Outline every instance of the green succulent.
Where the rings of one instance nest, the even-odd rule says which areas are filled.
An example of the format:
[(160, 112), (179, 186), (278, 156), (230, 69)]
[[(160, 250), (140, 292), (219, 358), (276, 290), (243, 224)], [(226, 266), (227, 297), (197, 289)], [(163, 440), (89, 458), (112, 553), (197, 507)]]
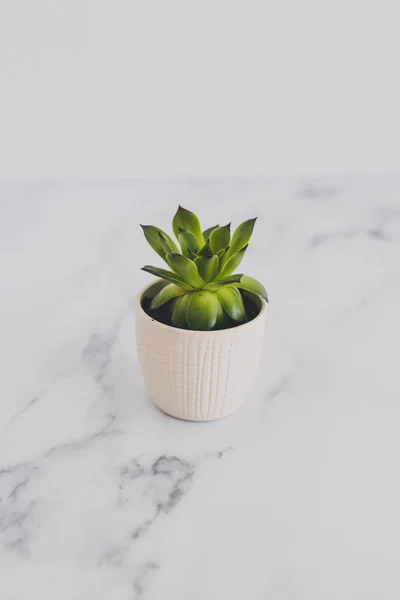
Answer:
[(252, 234), (256, 219), (250, 219), (240, 224), (231, 236), (230, 224), (221, 227), (217, 225), (202, 231), (198, 217), (180, 205), (172, 221), (173, 231), (179, 243), (179, 247), (167, 233), (152, 225), (141, 225), (145, 236), (150, 245), (168, 265), (169, 270), (149, 265), (144, 266), (143, 270), (169, 282), (152, 298), (150, 309), (155, 312), (161, 308), (168, 309), (170, 324), (176, 327), (197, 330), (206, 330), (221, 329), (246, 322), (247, 317), (242, 293), (260, 297), (268, 301), (266, 291), (262, 284), (248, 276), (235, 273), (244, 256)]

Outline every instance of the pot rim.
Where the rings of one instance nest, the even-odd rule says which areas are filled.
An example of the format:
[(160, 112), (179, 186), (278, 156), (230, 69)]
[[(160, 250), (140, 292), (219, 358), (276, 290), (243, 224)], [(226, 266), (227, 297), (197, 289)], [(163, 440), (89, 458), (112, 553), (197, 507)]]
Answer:
[(153, 323), (154, 326), (167, 330), (175, 332), (183, 332), (189, 335), (203, 334), (210, 335), (219, 335), (234, 331), (241, 330), (250, 326), (262, 317), (266, 311), (267, 303), (265, 299), (260, 297), (261, 308), (257, 316), (249, 322), (225, 329), (213, 330), (194, 330), (179, 328), (164, 324), (149, 316), (144, 310), (141, 303), (142, 298), (147, 290), (157, 284), (157, 280), (156, 282), (149, 283), (142, 287), (137, 294), (135, 304), (137, 312), (141, 311), (145, 318)]

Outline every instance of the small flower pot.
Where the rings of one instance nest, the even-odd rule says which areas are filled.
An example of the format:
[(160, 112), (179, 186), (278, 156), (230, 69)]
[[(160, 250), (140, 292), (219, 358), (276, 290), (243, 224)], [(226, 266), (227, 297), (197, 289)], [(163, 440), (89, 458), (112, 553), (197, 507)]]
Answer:
[(208, 421), (218, 419), (232, 414), (241, 406), (249, 392), (257, 369), (261, 353), (266, 319), (266, 301), (257, 298), (259, 313), (255, 318), (247, 323), (229, 329), (209, 331), (198, 331), (182, 329), (163, 324), (152, 318), (143, 310), (142, 303), (145, 298), (153, 297), (163, 286), (163, 281), (144, 287), (136, 298), (136, 338), (140, 367), (149, 392), (154, 402), (161, 410), (170, 415), (181, 419), (193, 421)]

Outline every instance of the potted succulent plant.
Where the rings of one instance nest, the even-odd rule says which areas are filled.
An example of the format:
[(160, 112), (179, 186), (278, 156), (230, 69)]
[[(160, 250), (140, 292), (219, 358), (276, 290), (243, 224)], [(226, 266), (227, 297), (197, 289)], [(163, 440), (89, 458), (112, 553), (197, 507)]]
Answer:
[(142, 268), (159, 279), (146, 287), (138, 294), (136, 312), (136, 336), (140, 366), (151, 397), (157, 406), (170, 415), (188, 420), (201, 421), (213, 420), (233, 413), (241, 404), (247, 395), (259, 362), (264, 332), (267, 295), (263, 285), (251, 277), (235, 273), (244, 256), (252, 234), (256, 219), (250, 219), (239, 225), (231, 236), (230, 225), (212, 227), (202, 232), (199, 220), (195, 214), (179, 206), (171, 224), (179, 245), (165, 232), (154, 226), (141, 226), (149, 244), (167, 264), (168, 270), (148, 265)]

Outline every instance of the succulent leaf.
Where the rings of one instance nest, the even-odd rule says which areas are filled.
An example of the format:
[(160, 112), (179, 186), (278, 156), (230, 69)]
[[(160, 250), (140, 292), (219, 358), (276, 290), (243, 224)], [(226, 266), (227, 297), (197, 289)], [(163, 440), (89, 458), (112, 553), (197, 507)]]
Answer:
[(173, 219), (172, 223), (173, 229), (175, 235), (179, 240), (179, 228), (191, 233), (197, 238), (199, 246), (203, 246), (204, 242), (198, 217), (192, 212), (180, 206), (179, 206), (177, 211)]
[(145, 265), (147, 266), (142, 267), (142, 270), (151, 274), (157, 277), (164, 279), (182, 287), (187, 290), (194, 289), (188, 284), (177, 274), (167, 270), (149, 265)]
[(193, 233), (186, 231), (179, 227), (178, 239), (182, 250), (182, 254), (187, 257), (191, 258), (192, 254), (197, 255), (198, 252), (201, 246), (198, 241), (197, 237)]
[(189, 259), (194, 260), (196, 257), (197, 259), (198, 254), (194, 253), (189, 247), (188, 249), (188, 258), (191, 258)]
[(210, 247), (209, 240), (208, 240), (201, 249), (199, 253), (200, 256), (210, 257), (213, 256), (213, 252), (212, 252)]
[(217, 319), (215, 328), (220, 329), (226, 328), (225, 327), (229, 321), (228, 315), (227, 314), (223, 309), (221, 304), (219, 301), (218, 306), (218, 308)]
[(219, 227), (219, 225), (216, 225), (204, 230), (202, 236), (203, 234), (204, 242), (207, 242), (212, 231), (218, 227)]
[(240, 282), (235, 286), (262, 297), (268, 302), (268, 298), (267, 293), (264, 287), (260, 282), (253, 278), (245, 275), (243, 275), (240, 280)]
[(228, 248), (225, 248), (217, 252), (218, 260), (218, 272), (220, 273), (223, 267), (224, 262), (224, 258), (229, 248), (229, 245)]
[(167, 255), (168, 262), (170, 263), (172, 269), (186, 282), (193, 288), (200, 288), (204, 286), (205, 282), (200, 276), (197, 270), (197, 268), (194, 262), (188, 258), (180, 254), (176, 253), (171, 253)]
[(218, 257), (215, 255), (210, 257), (206, 257), (202, 256), (194, 259), (199, 274), (206, 283), (211, 282), (215, 278), (218, 273)]
[(219, 309), (219, 301), (215, 293), (204, 290), (191, 293), (186, 314), (186, 321), (190, 329), (203, 330), (212, 330), (216, 325)]
[(235, 274), (230, 276), (223, 279), (217, 281), (217, 280), (210, 283), (205, 288), (211, 291), (215, 291), (225, 286), (227, 286), (238, 285), (243, 277), (243, 274)]
[(160, 255), (163, 260), (165, 260), (167, 252), (164, 245), (167, 241), (168, 245), (168, 252), (177, 252), (179, 251), (175, 243), (165, 232), (158, 228), (154, 226), (150, 225), (141, 225), (146, 239), (152, 248)]
[(217, 290), (216, 294), (223, 308), (232, 320), (239, 322), (243, 322), (246, 318), (246, 315), (242, 297), (237, 289), (233, 287), (224, 287)]
[(213, 254), (217, 254), (217, 252), (224, 249), (228, 247), (230, 242), (230, 222), (228, 225), (214, 229), (211, 233), (209, 238), (209, 242), (211, 250)]
[(186, 317), (187, 307), (190, 299), (191, 293), (186, 293), (185, 295), (178, 297), (173, 300), (173, 307), (171, 321), (174, 326), (182, 328), (186, 326)]
[(232, 237), (229, 249), (225, 256), (224, 263), (226, 263), (228, 259), (239, 251), (245, 246), (249, 243), (254, 227), (257, 218), (253, 218), (246, 221), (240, 224), (235, 231)]
[(246, 245), (238, 252), (231, 257), (227, 261), (220, 272), (219, 277), (222, 279), (232, 274), (240, 264), (244, 256), (244, 254), (247, 249), (248, 245)]
[(166, 233), (159, 230), (158, 234), (160, 238), (160, 241), (163, 251), (164, 249), (165, 255), (171, 252), (175, 252), (177, 247), (175, 243)]
[(155, 310), (173, 298), (186, 294), (186, 290), (183, 288), (173, 283), (170, 283), (159, 291), (153, 298), (151, 304), (151, 309)]

